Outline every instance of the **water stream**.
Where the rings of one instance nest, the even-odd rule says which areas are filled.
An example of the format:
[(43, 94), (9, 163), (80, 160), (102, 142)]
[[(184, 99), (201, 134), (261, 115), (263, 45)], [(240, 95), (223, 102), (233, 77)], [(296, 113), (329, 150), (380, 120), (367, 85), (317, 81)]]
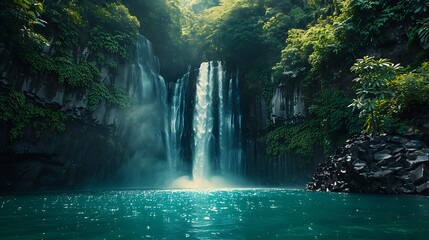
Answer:
[[(193, 96), (189, 97), (186, 91), (189, 91), (189, 73), (177, 81), (172, 99), (172, 106), (170, 116), (170, 122), (172, 123), (170, 144), (172, 151), (171, 166), (179, 166), (184, 162), (183, 155), (181, 151), (189, 145), (192, 153), (192, 169), (191, 178), (194, 183), (199, 182), (208, 182), (213, 176), (224, 178), (232, 176), (239, 176), (243, 171), (241, 143), (241, 121), (238, 72), (234, 77), (228, 78), (224, 63), (217, 61), (201, 62), (195, 82), (195, 92)], [(192, 119), (186, 118), (186, 108), (192, 105)], [(187, 126), (192, 125), (192, 134), (187, 137), (185, 135)]]

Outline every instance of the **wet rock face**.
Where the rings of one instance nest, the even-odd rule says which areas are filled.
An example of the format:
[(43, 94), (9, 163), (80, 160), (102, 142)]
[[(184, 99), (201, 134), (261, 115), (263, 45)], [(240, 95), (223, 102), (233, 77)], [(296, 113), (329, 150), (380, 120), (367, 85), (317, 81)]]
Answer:
[(317, 191), (340, 192), (372, 193), (395, 194), (414, 194), (429, 195), (429, 151), (427, 147), (424, 143), (417, 140), (411, 140), (398, 136), (378, 136), (374, 138), (363, 135), (348, 140), (343, 148), (338, 149), (335, 155), (328, 157), (326, 162), (319, 165), (311, 182), (307, 184), (307, 189)]

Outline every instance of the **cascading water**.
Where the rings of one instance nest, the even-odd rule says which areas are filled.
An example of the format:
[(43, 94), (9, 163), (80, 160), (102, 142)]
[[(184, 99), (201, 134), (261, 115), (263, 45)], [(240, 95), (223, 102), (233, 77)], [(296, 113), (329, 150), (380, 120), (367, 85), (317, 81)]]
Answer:
[[(153, 55), (150, 42), (145, 37), (140, 37), (137, 47), (135, 63), (131, 65), (128, 75), (130, 80), (127, 87), (130, 95), (134, 96), (138, 106), (131, 109), (123, 131), (128, 140), (127, 149), (130, 157), (122, 172), (128, 186), (156, 186), (177, 176), (191, 173), (192, 182), (210, 182), (213, 176), (239, 176), (242, 172), (243, 166), (241, 158), (241, 121), (238, 77), (227, 78), (224, 65), (220, 61), (205, 62), (200, 65), (196, 80), (192, 71), (188, 71), (172, 88), (170, 106), (167, 102), (167, 89), (164, 79), (160, 76), (158, 59)], [(219, 186), (225, 186), (223, 181)], [(199, 187), (203, 185), (193, 185)]]
[[(172, 155), (180, 156), (180, 149), (184, 147), (183, 143), (191, 145), (192, 159), (192, 178), (194, 182), (203, 182), (208, 180), (213, 176), (239, 176), (243, 171), (241, 143), (241, 121), (238, 77), (227, 79), (224, 66), (221, 61), (213, 62), (205, 62), (200, 65), (197, 76), (194, 97), (187, 97), (187, 93), (189, 78), (189, 73), (177, 82), (175, 86), (175, 92), (172, 98), (172, 105), (170, 114), (171, 128), (171, 135)], [(186, 109), (192, 103), (192, 118), (188, 119), (184, 117)], [(193, 134), (184, 138), (185, 127), (191, 125)], [(180, 157), (177, 158), (173, 157), (172, 161), (174, 166), (180, 165)]]
[(197, 180), (206, 178), (209, 173), (209, 161), (212, 144), (214, 145), (212, 131), (213, 133), (213, 76), (214, 78), (213, 69), (213, 62), (209, 63), (205, 62), (200, 65), (199, 74), (197, 80), (195, 103), (195, 109), (193, 121), (194, 137), (194, 157), (192, 173), (193, 179)]
[(130, 159), (122, 171), (125, 181), (127, 185), (140, 186), (147, 184), (151, 186), (163, 183), (156, 183), (153, 179), (159, 180), (159, 174), (164, 173), (166, 161), (170, 152), (169, 147), (170, 131), (168, 121), (167, 90), (165, 82), (163, 78), (159, 73), (159, 64), (158, 60), (153, 54), (151, 44), (146, 38), (140, 35), (136, 50), (136, 60), (131, 66), (128, 74), (129, 78), (127, 89), (132, 97), (133, 95), (137, 105), (130, 110), (125, 123), (124, 135), (128, 140), (127, 148)]
[[(231, 79), (227, 82), (221, 64), (218, 70), (220, 70), (219, 75), (219, 97), (220, 101), (219, 106), (219, 134), (220, 156), (220, 165), (221, 173), (231, 175), (240, 175), (243, 168), (242, 164), (241, 129), (241, 123), (240, 102), (238, 84), (238, 72), (235, 80)], [(226, 88), (226, 91), (222, 90)]]
[(172, 172), (178, 172), (179, 174), (183, 171), (184, 165), (183, 153), (184, 151), (182, 142), (186, 141), (185, 131), (186, 127), (186, 115), (187, 103), (186, 98), (189, 80), (190, 78), (190, 68), (188, 72), (182, 78), (178, 80), (174, 86), (174, 92), (173, 92), (170, 110), (170, 134), (169, 151), (170, 149), (169, 158), (169, 165)]

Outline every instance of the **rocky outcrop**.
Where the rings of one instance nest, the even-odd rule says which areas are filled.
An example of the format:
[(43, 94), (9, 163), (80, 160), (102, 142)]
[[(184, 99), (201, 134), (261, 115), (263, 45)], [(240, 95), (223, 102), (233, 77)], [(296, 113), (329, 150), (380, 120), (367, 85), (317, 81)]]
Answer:
[[(129, 175), (128, 169), (136, 169), (135, 175), (143, 175), (150, 181), (150, 174), (157, 166), (151, 162), (165, 162), (165, 141), (166, 137), (167, 93), (164, 79), (159, 74), (159, 66), (157, 57), (153, 55), (151, 43), (141, 35), (136, 45), (135, 58), (128, 63), (119, 61), (115, 70), (102, 67), (98, 71), (102, 74), (91, 81), (95, 84), (100, 84), (110, 89), (120, 90), (129, 96), (121, 96), (122, 104), (112, 102), (95, 88), (82, 86), (74, 86), (60, 82), (56, 75), (32, 72), (29, 67), (12, 53), (0, 48), (0, 90), (14, 89), (23, 93), (28, 101), (37, 106), (63, 112), (67, 117), (64, 130), (59, 133), (35, 128), (31, 121), (22, 128), (22, 137), (18, 139), (8, 138), (12, 123), (0, 121), (0, 191), (25, 191), (43, 189), (57, 189), (117, 186), (125, 182)], [(91, 92), (101, 99), (96, 108), (91, 105)], [(139, 168), (132, 164), (137, 163)], [(116, 91), (110, 94), (116, 95)]]
[[(60, 84), (58, 80), (48, 75), (39, 75), (32, 73), (26, 65), (20, 61), (17, 57), (3, 49), (0, 49), (0, 88), (8, 88), (12, 86), (18, 90), (22, 91), (26, 97), (38, 105), (58, 110), (65, 113), (69, 117), (89, 124), (116, 125), (121, 121), (121, 116), (122, 110), (116, 106), (106, 103), (105, 99), (102, 99), (96, 110), (90, 110), (88, 104), (90, 92), (88, 88), (84, 87), (72, 87), (65, 84)], [(128, 74), (130, 68), (129, 64), (121, 63), (114, 74), (104, 67), (100, 69), (101, 75), (97, 82), (110, 86), (118, 87), (125, 90), (131, 96), (134, 90), (138, 84)]]
[(345, 146), (336, 151), (335, 155), (328, 157), (327, 162), (319, 164), (311, 183), (307, 183), (307, 189), (317, 191), (340, 192), (373, 193), (396, 194), (414, 194), (429, 195), (429, 149), (423, 142), (416, 140), (411, 140), (398, 136), (378, 136), (373, 138), (363, 135), (348, 140)]
[[(108, 187), (118, 183), (118, 170), (121, 166), (123, 162), (122, 160), (126, 154), (123, 144), (110, 133), (114, 130), (101, 126), (90, 126), (80, 121), (71, 120), (67, 122), (66, 130), (60, 134), (53, 134), (45, 132), (38, 138), (31, 141), (27, 141), (31, 137), (25, 135), (28, 133), (24, 131), (24, 138), (7, 144), (0, 140), (0, 145), (6, 148), (0, 148), (0, 192), (31, 191), (41, 190), (80, 189), (87, 186), (94, 187)], [(0, 131), (1, 135), (5, 131)]]

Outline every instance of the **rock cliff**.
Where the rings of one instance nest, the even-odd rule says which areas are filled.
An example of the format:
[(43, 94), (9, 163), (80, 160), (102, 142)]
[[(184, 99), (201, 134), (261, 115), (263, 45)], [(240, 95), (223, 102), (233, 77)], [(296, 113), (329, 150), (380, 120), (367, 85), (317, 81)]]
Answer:
[(422, 142), (418, 140), (412, 140), (397, 136), (388, 136), (384, 135), (372, 138), (368, 136), (363, 135), (348, 140), (345, 146), (337, 150), (336, 154), (328, 157), (326, 162), (319, 164), (312, 181), (307, 185), (307, 189), (317, 191), (368, 193), (403, 194), (414, 194), (429, 195), (429, 148)]

